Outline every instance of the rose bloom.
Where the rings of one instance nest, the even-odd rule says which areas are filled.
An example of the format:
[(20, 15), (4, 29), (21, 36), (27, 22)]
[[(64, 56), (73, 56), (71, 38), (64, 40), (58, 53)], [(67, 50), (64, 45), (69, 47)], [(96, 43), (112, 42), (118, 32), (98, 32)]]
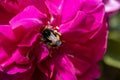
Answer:
[(105, 11), (107, 15), (110, 15), (114, 13), (119, 11), (120, 9), (120, 0), (103, 0), (103, 1), (105, 5)]
[(106, 49), (107, 35), (107, 25), (105, 17), (104, 18), (105, 12), (103, 1), (99, 0), (44, 0), (18, 0), (20, 1), (14, 0), (2, 0), (0, 4), (0, 41), (0, 80), (94, 80), (100, 77), (100, 70), (97, 64), (102, 58), (104, 54)]

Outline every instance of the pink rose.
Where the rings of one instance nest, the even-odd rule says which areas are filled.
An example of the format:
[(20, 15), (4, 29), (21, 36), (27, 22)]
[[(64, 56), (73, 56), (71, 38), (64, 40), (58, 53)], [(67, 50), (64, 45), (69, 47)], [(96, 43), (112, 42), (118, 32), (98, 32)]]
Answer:
[(108, 15), (112, 14), (118, 11), (119, 9), (120, 11), (120, 0), (103, 0), (103, 1), (105, 5), (105, 10), (107, 14)]
[[(0, 25), (0, 76), (0, 80), (94, 80), (100, 77), (100, 70), (98, 64), (97, 66), (97, 62), (101, 60), (104, 54), (106, 49), (107, 35), (107, 27), (106, 20), (104, 17), (105, 14), (104, 5), (101, 1), (102, 0), (74, 0), (76, 1), (70, 0), (45, 0), (47, 1), (40, 0), (36, 0), (36, 3), (31, 4), (33, 3), (27, 4), (24, 6), (26, 7), (23, 11), (21, 10), (25, 7), (23, 6), (8, 8), (4, 9), (10, 13), (18, 14), (12, 18), (9, 22), (9, 24), (7, 24), (8, 19), (5, 21), (7, 25)], [(9, 10), (10, 9), (19, 10), (17, 11), (13, 11), (9, 12)], [(33, 0), (28, 0), (31, 1)]]

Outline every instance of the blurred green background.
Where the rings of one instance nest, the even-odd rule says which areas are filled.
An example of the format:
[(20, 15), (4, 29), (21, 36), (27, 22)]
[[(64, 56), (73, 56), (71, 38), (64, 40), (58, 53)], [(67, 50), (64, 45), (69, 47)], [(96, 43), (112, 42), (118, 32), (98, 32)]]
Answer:
[(100, 63), (101, 69), (101, 74), (102, 74), (100, 79), (98, 80), (120, 80), (120, 12), (117, 13), (113, 15), (109, 18), (109, 33), (108, 46), (107, 51), (103, 59)]

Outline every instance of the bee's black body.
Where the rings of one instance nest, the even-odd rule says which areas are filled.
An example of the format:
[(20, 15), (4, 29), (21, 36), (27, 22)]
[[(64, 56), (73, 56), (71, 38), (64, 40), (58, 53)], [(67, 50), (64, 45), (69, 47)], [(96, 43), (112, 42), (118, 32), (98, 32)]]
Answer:
[(47, 44), (53, 47), (56, 47), (60, 45), (61, 43), (61, 42), (59, 38), (57, 32), (56, 34), (53, 30), (46, 28), (48, 29), (43, 30), (42, 35), (42, 40)]

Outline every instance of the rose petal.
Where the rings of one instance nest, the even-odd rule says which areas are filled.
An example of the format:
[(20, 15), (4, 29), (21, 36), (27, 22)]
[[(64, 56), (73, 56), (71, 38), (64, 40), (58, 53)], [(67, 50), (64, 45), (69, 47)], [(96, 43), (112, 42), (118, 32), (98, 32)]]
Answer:
[(100, 69), (98, 65), (99, 64), (94, 63), (96, 64), (93, 63), (91, 69), (88, 70), (90, 70), (87, 74), (91, 77), (95, 79), (98, 79), (100, 76)]
[(41, 61), (40, 62), (39, 64), (38, 62), (38, 66), (41, 72), (43, 72), (43, 73), (47, 78), (48, 79), (52, 77), (54, 69), (54, 65), (52, 60), (48, 55), (48, 57), (44, 59)]
[(9, 59), (0, 65), (4, 68), (6, 68), (7, 66), (11, 66), (9, 65), (13, 64), (13, 62), (16, 62), (18, 64), (28, 64), (29, 63), (29, 59), (26, 57), (22, 56), (18, 50), (10, 57), (12, 58), (9, 58)]
[(8, 74), (12, 74), (21, 73), (28, 71), (31, 67), (29, 67), (25, 68), (27, 67), (22, 68), (24, 67), (20, 68), (19, 66), (14, 66), (9, 70), (7, 72)]
[(31, 68), (31, 69), (23, 73), (12, 74), (8, 74), (3, 72), (0, 72), (0, 80), (30, 80), (34, 71), (34, 67)]
[(37, 41), (38, 37), (40, 38), (41, 37), (39, 33), (29, 32), (30, 33), (26, 34), (22, 40), (18, 45), (20, 47), (28, 47), (33, 46), (36, 41)]
[[(90, 44), (92, 45), (90, 45), (92, 49), (93, 47), (93, 58), (95, 62), (96, 60), (96, 62), (100, 61), (103, 56), (104, 56), (107, 46), (107, 42), (108, 32), (107, 33), (108, 27), (108, 23), (107, 25), (106, 20), (104, 20), (102, 26), (102, 27), (94, 37), (93, 40), (92, 38)], [(95, 44), (92, 44), (93, 43)], [(98, 43), (99, 43), (99, 44), (98, 45)], [(96, 48), (96, 46), (97, 46), (97, 47)]]
[[(62, 35), (62, 39), (66, 41), (67, 42), (81, 43), (85, 43), (86, 41), (90, 39), (90, 37), (94, 36), (92, 35), (95, 34), (97, 32), (100, 26), (100, 24), (96, 22), (95, 24), (94, 21), (95, 20), (94, 17), (90, 16), (91, 17), (87, 17), (87, 15), (83, 14), (85, 13), (79, 12), (78, 13), (76, 17), (73, 21), (67, 23), (60, 26), (60, 32)], [(73, 38), (70, 37), (71, 35), (72, 37)]]
[(44, 0), (36, 0), (38, 1), (34, 0), (4, 0), (0, 2), (2, 3), (2, 5), (6, 10), (6, 11), (10, 13), (10, 12), (13, 13), (17, 13), (21, 11), (26, 7), (30, 5), (33, 5), (38, 8), (41, 12), (46, 13), (48, 13), (46, 6), (44, 2)]
[(45, 3), (49, 11), (50, 15), (54, 16), (55, 14), (56, 16), (60, 15), (61, 12), (60, 12), (59, 8), (61, 5), (63, 1), (64, 0), (46, 0)]
[(76, 70), (76, 74), (80, 76), (84, 75), (90, 67), (92, 65), (90, 63), (92, 62), (88, 61), (87, 61), (83, 59), (78, 58), (75, 56), (73, 57), (69, 57), (70, 60), (74, 66)]
[(1, 63), (8, 59), (10, 57), (8, 55), (2, 47), (0, 47), (0, 63)]
[[(73, 0), (75, 1), (71, 0), (66, 0), (62, 1), (59, 7), (59, 8), (61, 12), (62, 17), (62, 21), (60, 22), (64, 23), (69, 21), (73, 19), (75, 16), (77, 12), (80, 8), (82, 5), (82, 1), (80, 0)], [(69, 15), (68, 16), (68, 14), (69, 14)]]
[(4, 52), (6, 54), (9, 56), (11, 56), (14, 51), (16, 50), (17, 46), (16, 47), (16, 42), (14, 42), (8, 39), (3, 37), (2, 39), (1, 37), (0, 46), (1, 48), (0, 53)]
[[(57, 61), (55, 61), (56, 66), (55, 64), (56, 69), (56, 73), (57, 71), (55, 78), (55, 80), (77, 80), (77, 79), (75, 75), (75, 71), (76, 71), (73, 64), (71, 62), (65, 55), (61, 60), (59, 63), (57, 59)], [(54, 76), (53, 75), (53, 77), (54, 77)]]
[(0, 25), (7, 24), (9, 23), (9, 20), (15, 15), (12, 13), (8, 13), (0, 4)]
[[(20, 52), (18, 49), (11, 57), (1, 64), (1, 67), (0, 66), (1, 70), (5, 70), (6, 71), (7, 70), (7, 73), (9, 73), (9, 74), (14, 74), (18, 72), (23, 72), (29, 69), (30, 67), (20, 68), (16, 66), (16, 67), (14, 63), (19, 64), (19, 65), (23, 65), (23, 64), (26, 65), (31, 62), (30, 61), (29, 58), (27, 57), (27, 55), (25, 56), (22, 55), (23, 53)], [(11, 66), (12, 66), (12, 67)], [(11, 67), (11, 68), (10, 67)], [(10, 69), (9, 69), (10, 68)]]
[[(22, 25), (27, 29), (32, 28), (30, 27), (35, 28), (39, 26), (34, 27), (36, 26), (34, 25), (39, 25), (43, 24), (42, 19), (47, 17), (46, 16), (46, 15), (42, 13), (37, 9), (33, 6), (28, 6), (28, 7), (24, 9), (24, 11), (20, 13), (16, 16), (10, 21), (10, 25), (12, 26), (12, 30), (13, 29)], [(31, 23), (32, 23), (32, 24), (31, 25)]]
[[(70, 42), (78, 43), (84, 43), (88, 40), (94, 37), (96, 34), (101, 28), (104, 15), (104, 7), (102, 3), (98, 5), (97, 4), (94, 10), (93, 8), (90, 12), (86, 13), (82, 11), (78, 11), (77, 14), (74, 19), (73, 19), (69, 22), (61, 25), (60, 28), (60, 33), (63, 35), (60, 37), (63, 37), (61, 38), (67, 42), (68, 42), (72, 43)], [(98, 15), (100, 16), (98, 19)], [(71, 37), (72, 35), (72, 39)]]
[(0, 25), (0, 37), (2, 35), (12, 40), (16, 39), (15, 38), (14, 34), (11, 28), (11, 26), (7, 25)]
[(37, 44), (33, 50), (32, 50), (37, 58), (38, 59), (38, 63), (42, 61), (44, 59), (49, 55), (49, 51), (47, 47), (48, 46), (42, 43), (38, 43), (38, 46)]
[(65, 50), (66, 49), (62, 50), (65, 51), (67, 50), (67, 56), (71, 57), (75, 58), (73, 57), (83, 60), (90, 62), (88, 61), (93, 61), (94, 59), (93, 60), (93, 56), (92, 52), (93, 54), (91, 47), (89, 47), (89, 45), (87, 43), (83, 45), (77, 44), (79, 43), (73, 44), (74, 43), (70, 44), (70, 43), (66, 45), (67, 49)]

